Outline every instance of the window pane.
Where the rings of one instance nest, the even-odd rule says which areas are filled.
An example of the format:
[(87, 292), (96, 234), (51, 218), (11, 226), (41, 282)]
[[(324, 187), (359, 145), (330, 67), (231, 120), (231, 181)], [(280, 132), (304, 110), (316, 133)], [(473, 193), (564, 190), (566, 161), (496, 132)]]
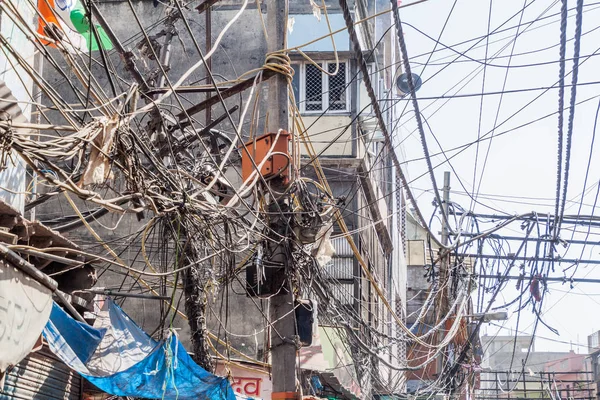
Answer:
[(305, 103), (305, 109), (308, 111), (322, 111), (322, 99), (323, 95), (322, 90), (322, 73), (315, 65), (311, 64), (306, 64), (306, 83), (305, 92), (306, 96)]
[(300, 91), (299, 93), (300, 85), (300, 65), (298, 64), (290, 64), (294, 71), (294, 74), (292, 82), (292, 86), (294, 95), (296, 102), (296, 104), (299, 108), (300, 96)]
[[(339, 63), (338, 73), (334, 76), (329, 76), (329, 110), (346, 110), (346, 63)], [(335, 72), (336, 64), (332, 63), (328, 65), (328, 72), (331, 73)]]

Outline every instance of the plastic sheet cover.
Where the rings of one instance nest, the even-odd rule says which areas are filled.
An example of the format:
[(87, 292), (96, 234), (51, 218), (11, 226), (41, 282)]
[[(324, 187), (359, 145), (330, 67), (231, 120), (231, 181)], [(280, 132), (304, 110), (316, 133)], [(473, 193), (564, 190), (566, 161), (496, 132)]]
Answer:
[(194, 363), (175, 334), (161, 342), (156, 342), (144, 332), (112, 301), (107, 301), (107, 310), (99, 315), (94, 328), (73, 319), (54, 303), (50, 319), (44, 330), (44, 336), (48, 342), (50, 349), (64, 362), (104, 392), (114, 395), (159, 399), (167, 398), (184, 400), (188, 399), (237, 400), (227, 379), (213, 375)]
[(23, 273), (8, 263), (0, 263), (0, 373), (5, 371), (9, 366), (16, 365), (29, 354), (40, 336), (52, 310), (52, 302), (51, 291), (33, 279)]

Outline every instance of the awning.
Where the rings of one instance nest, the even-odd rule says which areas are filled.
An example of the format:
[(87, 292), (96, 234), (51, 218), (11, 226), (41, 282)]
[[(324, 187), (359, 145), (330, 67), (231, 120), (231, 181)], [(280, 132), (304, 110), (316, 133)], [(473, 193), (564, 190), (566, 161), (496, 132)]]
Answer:
[(105, 302), (106, 310), (96, 319), (95, 328), (74, 320), (54, 303), (49, 322), (44, 330), (44, 336), (48, 342), (50, 349), (65, 363), (104, 392), (114, 395), (158, 399), (170, 398), (183, 400), (200, 398), (211, 400), (237, 400), (227, 379), (213, 375), (194, 363), (174, 333), (164, 341), (157, 342), (143, 331), (111, 300)]
[[(36, 341), (40, 336), (49, 318), (52, 307), (52, 291), (4, 259), (0, 258), (0, 384), (2, 374), (9, 366), (19, 364), (31, 351)], [(77, 245), (36, 221), (32, 222), (24, 218), (20, 212), (0, 199), (0, 229), (0, 242), (18, 252), (27, 252), (29, 262), (46, 274), (57, 274), (56, 279), (59, 289), (70, 292), (91, 287), (96, 279), (93, 267), (75, 252), (67, 255), (68, 249), (78, 249)], [(52, 256), (61, 255), (65, 263), (46, 260), (47, 255)], [(81, 263), (80, 267), (74, 270), (71, 263)], [(72, 300), (85, 303), (82, 299), (72, 297)], [(52, 251), (52, 247), (59, 247), (61, 251)], [(0, 96), (2, 96), (2, 86), (0, 80)], [(9, 107), (5, 110), (13, 110), (14, 107)], [(0, 103), (0, 112), (4, 111)]]
[(52, 294), (50, 290), (35, 280), (8, 263), (0, 261), (0, 350), (0, 376), (9, 366), (16, 365), (30, 353), (48, 320), (52, 306)]

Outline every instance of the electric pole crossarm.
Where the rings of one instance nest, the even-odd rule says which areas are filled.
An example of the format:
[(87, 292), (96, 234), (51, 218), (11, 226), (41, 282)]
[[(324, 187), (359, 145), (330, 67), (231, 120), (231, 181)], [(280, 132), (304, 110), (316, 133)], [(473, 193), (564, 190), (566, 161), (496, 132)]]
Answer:
[(462, 254), (461, 252), (461, 256), (467, 258), (478, 258), (498, 260), (519, 261), (529, 261), (546, 262), (550, 262), (566, 264), (585, 264), (600, 265), (600, 260), (590, 260), (563, 258), (537, 257), (516, 256), (508, 255), (504, 256), (500, 255), (476, 254)]
[[(562, 223), (569, 224), (600, 227), (600, 217), (587, 215), (566, 215), (561, 220)], [(459, 211), (454, 211), (451, 215), (462, 216), (468, 216), (476, 218), (493, 220), (500, 220), (515, 219), (515, 216), (510, 215), (483, 214)], [(520, 217), (516, 217), (517, 220), (529, 220), (536, 218), (541, 223), (547, 222), (551, 224), (554, 222), (554, 216), (549, 214), (539, 213), (535, 213), (528, 213)]]
[[(251, 87), (254, 83), (256, 77), (252, 77), (245, 80), (220, 92), (220, 96), (213, 96), (191, 107), (177, 115), (180, 120), (184, 120), (187, 116), (191, 116), (196, 114), (207, 108), (219, 103), (222, 99), (226, 99), (239, 93)], [(268, 70), (262, 71), (262, 80), (263, 82), (276, 75), (275, 71)]]
[[(554, 239), (550, 238), (545, 238), (541, 237), (537, 238), (529, 238), (514, 236), (506, 236), (498, 234), (490, 234), (481, 239), (495, 239), (517, 241), (521, 241), (525, 240), (531, 242), (554, 242)], [(600, 245), (600, 241), (578, 240), (574, 240), (566, 239), (563, 243), (570, 244), (598, 245)], [(480, 233), (468, 233), (462, 232), (461, 236), (470, 238), (480, 236)]]
[(600, 283), (600, 279), (584, 278), (548, 277), (543, 276), (539, 277), (529, 276), (507, 276), (488, 274), (482, 274), (480, 275), (473, 275), (477, 278), (487, 278), (503, 280), (521, 280), (528, 281), (534, 279), (536, 279), (542, 282), (551, 282), (574, 283)]

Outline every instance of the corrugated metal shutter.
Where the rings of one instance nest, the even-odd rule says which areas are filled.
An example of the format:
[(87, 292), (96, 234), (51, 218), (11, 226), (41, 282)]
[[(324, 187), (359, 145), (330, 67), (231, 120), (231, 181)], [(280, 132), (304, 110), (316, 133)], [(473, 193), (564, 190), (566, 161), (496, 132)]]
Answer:
[(328, 278), (340, 280), (351, 280), (354, 278), (353, 273), (353, 267), (354, 265), (353, 258), (339, 258), (335, 257), (324, 267), (328, 274)]
[(31, 400), (79, 400), (81, 396), (82, 377), (70, 369), (50, 352), (46, 347), (40, 351), (32, 353), (7, 374), (3, 390), (0, 394), (0, 400), (16, 399)]
[(335, 250), (335, 255), (338, 257), (353, 257), (354, 255), (352, 250), (346, 238), (342, 237), (338, 237), (338, 238), (331, 239), (331, 242)]
[(324, 267), (330, 278), (344, 280), (349, 280), (353, 279), (354, 259), (353, 253), (350, 246), (345, 238), (336, 238), (331, 240), (333, 246), (335, 250), (335, 254), (329, 264)]
[(331, 294), (343, 305), (353, 305), (353, 299), (354, 284), (333, 284), (331, 287)]

